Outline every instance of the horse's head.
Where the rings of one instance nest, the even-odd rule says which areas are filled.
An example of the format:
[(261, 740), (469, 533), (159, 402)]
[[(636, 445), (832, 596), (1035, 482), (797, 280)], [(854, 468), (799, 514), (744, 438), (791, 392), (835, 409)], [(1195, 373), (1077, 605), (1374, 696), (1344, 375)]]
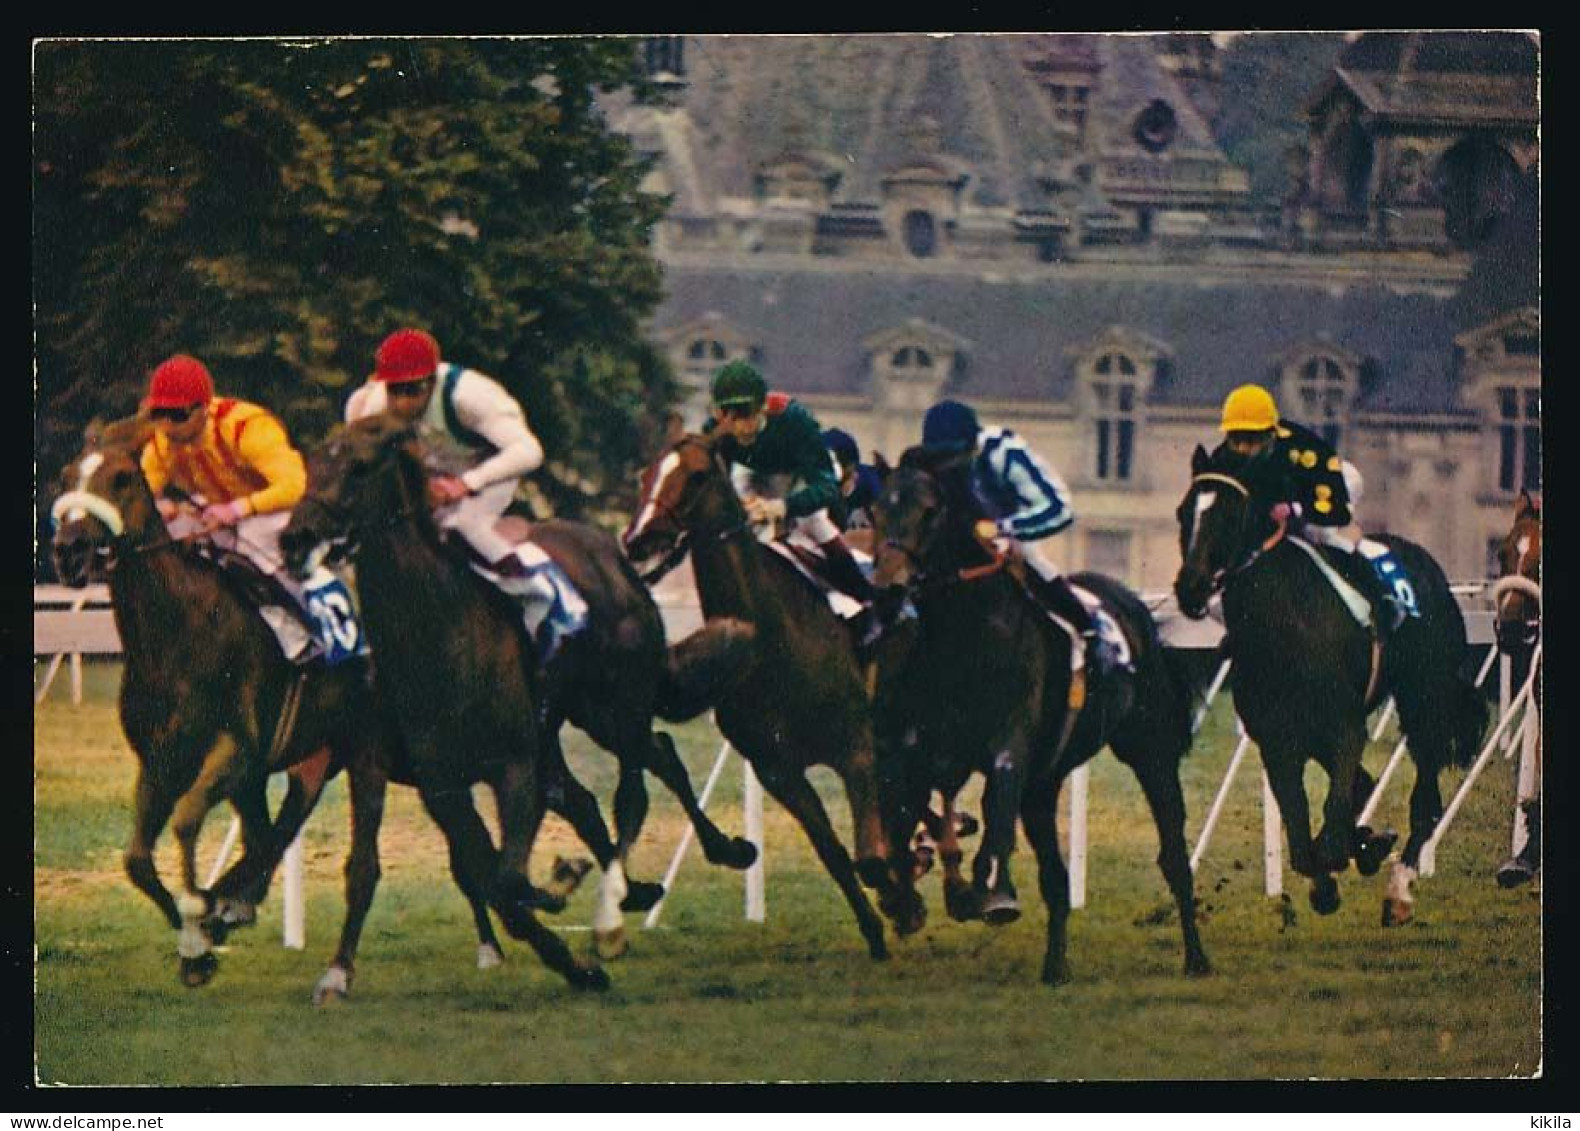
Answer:
[(946, 497), (938, 480), (915, 449), (903, 456), (900, 466), (889, 473), (872, 509), (874, 528), (874, 587), (880, 590), (909, 588), (925, 571), (924, 563), (934, 556), (947, 516)]
[(627, 554), (634, 562), (644, 562), (673, 550), (685, 535), (722, 534), (747, 524), (746, 514), (735, 492), (728, 469), (710, 437), (688, 433), (672, 443), (656, 462), (641, 472), (638, 506), (634, 517), (621, 536)]
[(1496, 604), (1496, 634), (1500, 650), (1511, 653), (1533, 645), (1539, 632), (1541, 592), (1542, 521), (1539, 497), (1522, 490), (1515, 506), (1515, 519), (1499, 550), (1499, 578), (1491, 588)]
[(1256, 504), (1256, 485), (1252, 477), (1254, 469), (1242, 460), (1209, 456), (1199, 444), (1192, 455), (1192, 482), (1176, 512), (1179, 529), (1182, 563), (1173, 585), (1180, 610), (1193, 620), (1205, 617), (1210, 600), (1234, 571), (1246, 565), (1275, 526), (1264, 508)]
[(151, 431), (147, 421), (135, 416), (100, 428), (90, 428), (85, 449), (62, 473), (62, 489), (50, 510), (56, 527), (52, 543), (52, 554), (58, 577), (66, 585), (80, 586), (105, 579), (125, 538), (143, 531), (157, 522), (157, 509), (140, 465), (140, 453)]
[(316, 549), (327, 544), (333, 556), (343, 556), (355, 541), (359, 530), (374, 516), (426, 516), (420, 445), (415, 428), (387, 412), (334, 429), (324, 442), (307, 453), (308, 491), (295, 507), (279, 541), (286, 566), (298, 578), (307, 575), (316, 563)]

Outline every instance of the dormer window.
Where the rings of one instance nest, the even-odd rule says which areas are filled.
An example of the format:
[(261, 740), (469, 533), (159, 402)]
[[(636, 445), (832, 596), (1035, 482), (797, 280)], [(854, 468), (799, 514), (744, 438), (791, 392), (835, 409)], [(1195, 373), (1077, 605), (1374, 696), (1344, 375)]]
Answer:
[(645, 42), (645, 65), (647, 75), (651, 77), (666, 76), (681, 77), (685, 75), (684, 56), (684, 37), (676, 35), (648, 37)]
[(936, 222), (930, 213), (920, 210), (907, 212), (903, 219), (903, 238), (907, 250), (916, 258), (930, 258), (936, 253), (937, 245)]
[(1147, 397), (1170, 352), (1163, 343), (1132, 329), (1112, 325), (1097, 340), (1079, 348), (1075, 356), (1075, 374), (1083, 423), (1079, 457), (1084, 479), (1095, 485), (1119, 488), (1142, 488), (1146, 486), (1140, 443), (1145, 424)]
[(929, 352), (921, 347), (906, 346), (895, 352), (891, 362), (894, 368), (899, 369), (914, 367), (919, 368), (931, 368), (933, 364), (932, 358)]
[(1125, 483), (1132, 479), (1136, 439), (1137, 381), (1122, 378), (1137, 376), (1136, 363), (1126, 354), (1110, 353), (1102, 356), (1093, 368), (1098, 377), (1112, 375), (1120, 380), (1095, 380), (1091, 387), (1095, 425), (1095, 474), (1097, 479)]
[(687, 355), (689, 360), (722, 364), (728, 356), (728, 352), (723, 343), (715, 339), (697, 339), (691, 343)]
[(1090, 94), (1089, 86), (1074, 83), (1061, 82), (1050, 84), (1046, 87), (1051, 101), (1055, 119), (1071, 127), (1078, 145), (1084, 143)]
[(1535, 491), (1541, 488), (1540, 389), (1531, 387), (1501, 386), (1497, 388), (1499, 449), (1499, 488), (1510, 493), (1523, 489)]

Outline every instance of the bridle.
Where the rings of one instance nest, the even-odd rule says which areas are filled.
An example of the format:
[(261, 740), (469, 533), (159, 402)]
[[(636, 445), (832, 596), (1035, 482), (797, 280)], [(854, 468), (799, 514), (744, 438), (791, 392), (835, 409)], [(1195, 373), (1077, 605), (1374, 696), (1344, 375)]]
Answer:
[[(673, 544), (656, 565), (639, 575), (644, 584), (651, 586), (678, 566), (697, 540), (725, 541), (751, 531), (752, 523), (741, 507), (739, 520), (716, 529), (694, 528), (693, 516), (700, 501), (698, 492), (683, 493), (679, 505), (644, 496), (641, 509), (652, 508), (653, 514), (644, 525), (650, 525), (655, 521), (663, 521), (678, 531)], [(702, 439), (687, 437), (677, 442), (672, 450), (677, 452), (683, 447), (704, 447)], [(709, 459), (723, 476), (728, 474), (718, 455), (710, 450)]]
[(880, 548), (900, 553), (911, 567), (911, 580), (906, 586), (907, 591), (914, 594), (940, 590), (960, 584), (967, 584), (988, 578), (1002, 571), (1008, 563), (1012, 555), (980, 541), (974, 543), (990, 553), (990, 561), (974, 566), (956, 566), (941, 574), (934, 574), (927, 569), (923, 560), (928, 546), (922, 545), (913, 548), (892, 538), (885, 538)]
[[(1273, 534), (1258, 543), (1248, 536), (1255, 509), (1251, 506), (1252, 492), (1240, 479), (1226, 473), (1209, 471), (1193, 475), (1188, 498), (1194, 499), (1200, 486), (1208, 483), (1225, 485), (1239, 493), (1246, 503), (1240, 518), (1240, 528), (1235, 539), (1235, 546), (1241, 547), (1235, 560), (1211, 575), (1209, 594), (1217, 594), (1225, 588), (1231, 579), (1247, 570), (1278, 544), (1287, 535), (1288, 523), (1286, 519), (1279, 519)], [(1187, 550), (1194, 548), (1199, 515), (1192, 515), (1191, 541)]]

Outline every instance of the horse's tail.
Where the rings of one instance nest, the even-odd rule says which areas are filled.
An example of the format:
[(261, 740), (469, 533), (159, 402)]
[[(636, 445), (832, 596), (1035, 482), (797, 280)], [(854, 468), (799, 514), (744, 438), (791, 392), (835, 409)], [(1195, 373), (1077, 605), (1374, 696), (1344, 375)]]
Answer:
[(1461, 678), (1455, 689), (1455, 723), (1451, 732), (1450, 758), (1452, 765), (1461, 768), (1469, 768), (1479, 754), (1482, 738), (1486, 731), (1489, 713), (1486, 697), (1469, 679)]
[[(1126, 586), (1101, 574), (1082, 572), (1071, 576), (1072, 582), (1097, 594), (1112, 612), (1116, 613), (1139, 644), (1136, 657), (1139, 697), (1136, 707), (1151, 717), (1161, 732), (1183, 758), (1192, 746), (1192, 701), (1199, 696), (1182, 652), (1165, 646), (1155, 617), (1142, 599)], [(1148, 687), (1157, 689), (1149, 694)]]
[(709, 619), (694, 633), (669, 648), (655, 707), (658, 716), (668, 722), (685, 722), (716, 705), (750, 670), (756, 630), (751, 623), (729, 618)]

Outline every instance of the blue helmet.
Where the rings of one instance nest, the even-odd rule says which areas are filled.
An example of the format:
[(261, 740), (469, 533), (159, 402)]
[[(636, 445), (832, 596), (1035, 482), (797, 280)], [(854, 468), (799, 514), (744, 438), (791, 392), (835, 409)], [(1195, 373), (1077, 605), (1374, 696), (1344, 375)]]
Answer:
[(859, 461), (859, 448), (855, 439), (849, 433), (837, 428), (829, 428), (822, 433), (822, 439), (826, 448), (834, 454), (844, 468), (857, 465)]
[(970, 406), (954, 400), (943, 400), (929, 409), (924, 417), (922, 445), (927, 451), (941, 453), (963, 451), (974, 446), (980, 427), (976, 414)]

